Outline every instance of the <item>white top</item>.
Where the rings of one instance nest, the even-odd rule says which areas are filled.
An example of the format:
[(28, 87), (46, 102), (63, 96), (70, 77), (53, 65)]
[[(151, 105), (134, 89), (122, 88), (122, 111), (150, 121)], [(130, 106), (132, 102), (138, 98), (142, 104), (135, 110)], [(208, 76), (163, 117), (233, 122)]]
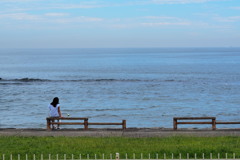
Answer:
[(50, 117), (59, 117), (58, 109), (60, 106), (58, 103), (55, 108), (54, 106), (50, 104), (49, 107), (50, 113), (49, 111)]

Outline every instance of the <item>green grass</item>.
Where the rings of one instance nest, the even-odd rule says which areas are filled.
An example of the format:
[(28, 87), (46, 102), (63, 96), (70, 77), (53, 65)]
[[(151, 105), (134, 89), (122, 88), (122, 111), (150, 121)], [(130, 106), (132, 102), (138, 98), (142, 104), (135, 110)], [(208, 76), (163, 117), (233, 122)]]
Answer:
[(30, 160), (34, 153), (39, 160), (40, 155), (43, 154), (44, 158), (48, 158), (50, 153), (52, 158), (56, 157), (57, 154), (59, 154), (59, 158), (63, 158), (65, 153), (68, 158), (71, 158), (72, 154), (76, 157), (79, 157), (80, 153), (82, 158), (87, 158), (88, 153), (90, 158), (95, 158), (95, 153), (98, 159), (102, 158), (102, 154), (105, 155), (104, 159), (110, 158), (110, 154), (113, 154), (113, 159), (116, 152), (120, 153), (120, 157), (126, 159), (125, 154), (127, 153), (129, 159), (133, 157), (134, 152), (136, 157), (137, 158), (141, 159), (141, 153), (143, 154), (143, 158), (149, 158), (149, 153), (152, 158), (156, 158), (156, 154), (158, 154), (158, 158), (163, 158), (164, 153), (166, 154), (167, 158), (171, 158), (173, 153), (175, 158), (179, 158), (179, 152), (183, 156), (180, 158), (186, 158), (188, 152), (190, 158), (194, 158), (195, 152), (199, 158), (201, 157), (203, 152), (205, 154), (205, 158), (210, 158), (210, 153), (212, 153), (213, 158), (217, 158), (218, 153), (220, 153), (222, 158), (225, 157), (225, 153), (228, 153), (228, 157), (231, 158), (234, 152), (236, 154), (236, 158), (240, 158), (240, 137), (179, 137), (157, 138), (134, 138), (112, 137), (101, 138), (85, 137), (26, 137), (0, 136), (0, 160), (5, 154), (5, 157), (10, 157), (11, 153), (17, 160), (18, 153), (23, 158), (27, 153)]

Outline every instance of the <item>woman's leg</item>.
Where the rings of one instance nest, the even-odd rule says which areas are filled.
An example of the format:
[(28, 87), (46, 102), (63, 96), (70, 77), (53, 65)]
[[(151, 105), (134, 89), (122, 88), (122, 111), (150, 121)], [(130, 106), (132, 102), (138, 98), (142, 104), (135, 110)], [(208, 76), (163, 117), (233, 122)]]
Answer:
[[(55, 127), (53, 123), (52, 125), (52, 129), (55, 129)], [(50, 121), (55, 122), (55, 120), (53, 119)]]
[[(60, 125), (59, 124), (57, 126), (57, 129), (61, 129), (59, 127)], [(58, 118), (57, 122), (58, 120), (58, 123), (61, 122), (60, 121)]]

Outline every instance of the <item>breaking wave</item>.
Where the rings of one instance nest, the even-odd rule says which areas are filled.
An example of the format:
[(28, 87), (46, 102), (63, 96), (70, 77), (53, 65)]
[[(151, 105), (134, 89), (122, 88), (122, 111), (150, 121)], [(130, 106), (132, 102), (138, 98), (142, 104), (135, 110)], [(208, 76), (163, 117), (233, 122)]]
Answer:
[(180, 82), (182, 81), (171, 79), (162, 80), (160, 79), (111, 79), (113, 78), (105, 79), (100, 79), (102, 78), (96, 79), (80, 79), (64, 80), (53, 80), (47, 79), (31, 78), (7, 79), (0, 78), (0, 82), (17, 82), (21, 83), (28, 82), (149, 82), (155, 82), (153, 81), (160, 82)]

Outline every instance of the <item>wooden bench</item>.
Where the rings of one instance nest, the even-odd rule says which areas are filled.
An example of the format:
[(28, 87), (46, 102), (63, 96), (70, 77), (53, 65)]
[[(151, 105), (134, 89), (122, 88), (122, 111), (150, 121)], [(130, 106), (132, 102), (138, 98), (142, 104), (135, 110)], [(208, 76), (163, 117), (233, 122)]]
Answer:
[[(51, 127), (51, 126), (55, 124), (56, 125), (84, 125), (84, 129), (87, 130), (88, 128), (88, 118), (74, 117), (48, 117), (46, 118), (47, 122), (47, 130), (51, 130), (55, 128)], [(60, 120), (68, 120), (81, 121), (79, 122), (60, 122)], [(82, 121), (84, 122), (81, 122)]]
[[(212, 126), (212, 130), (216, 130), (216, 117), (174, 117), (173, 120), (173, 129), (176, 130), (177, 130), (177, 125), (180, 124), (211, 124)], [(195, 120), (212, 120), (210, 122), (208, 121), (196, 121)], [(190, 121), (188, 120), (193, 120), (195, 121), (193, 123), (193, 121)], [(179, 120), (182, 122), (177, 121)], [(183, 120), (185, 121), (182, 121)]]
[[(122, 129), (125, 130), (126, 128), (126, 120), (122, 120), (122, 122), (120, 123), (107, 123), (109, 122), (103, 123), (99, 123), (93, 122), (89, 123), (88, 120), (88, 118), (74, 117), (48, 117), (47, 119), (46, 117), (47, 123), (47, 130), (51, 130), (55, 128), (51, 127), (51, 126), (55, 124), (56, 125), (84, 125), (84, 129), (87, 130), (89, 125), (122, 125)], [(58, 120), (73, 120), (77, 121), (79, 120), (83, 120), (83, 122), (61, 122)]]

